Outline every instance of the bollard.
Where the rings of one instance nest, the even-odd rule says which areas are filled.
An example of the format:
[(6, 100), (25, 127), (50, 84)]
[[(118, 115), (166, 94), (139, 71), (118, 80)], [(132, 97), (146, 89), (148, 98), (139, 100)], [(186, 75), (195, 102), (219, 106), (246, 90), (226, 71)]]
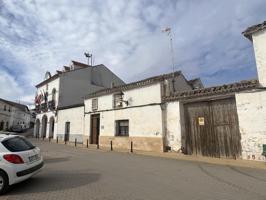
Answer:
[(113, 151), (113, 145), (111, 140), (110, 143), (110, 150)]
[(89, 145), (89, 140), (87, 138), (86, 145), (87, 149)]
[(58, 143), (58, 137), (57, 135), (56, 143)]
[(75, 148), (77, 145), (77, 139), (75, 137)]
[(131, 141), (131, 143), (130, 152), (133, 153), (133, 141)]
[(97, 149), (99, 149), (99, 142), (97, 145)]

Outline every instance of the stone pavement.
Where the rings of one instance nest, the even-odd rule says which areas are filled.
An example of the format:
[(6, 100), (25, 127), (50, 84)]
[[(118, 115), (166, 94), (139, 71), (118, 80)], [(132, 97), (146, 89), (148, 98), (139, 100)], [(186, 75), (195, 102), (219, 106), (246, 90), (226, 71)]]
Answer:
[(10, 200), (53, 199), (59, 200), (64, 199), (68, 200), (90, 199), (94, 200), (99, 199), (113, 200), (125, 199), (130, 200), (169, 199), (220, 199), (237, 199), (242, 200), (257, 199), (266, 200), (266, 175), (265, 170), (232, 166), (216, 165), (200, 162), (192, 162), (187, 160), (173, 159), (136, 154), (112, 152), (105, 150), (97, 150), (82, 148), (76, 148), (72, 146), (33, 140), (33, 142), (42, 149), (45, 160), (45, 166), (42, 172), (25, 182), (13, 186), (7, 195), (0, 197), (0, 199)]

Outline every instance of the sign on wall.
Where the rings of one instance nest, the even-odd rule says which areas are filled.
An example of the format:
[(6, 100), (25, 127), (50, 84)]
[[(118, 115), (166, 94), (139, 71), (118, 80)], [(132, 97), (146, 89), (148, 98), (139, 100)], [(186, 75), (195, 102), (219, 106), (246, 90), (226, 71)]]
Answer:
[(205, 121), (204, 117), (198, 117), (198, 122), (199, 126), (204, 126), (205, 125)]

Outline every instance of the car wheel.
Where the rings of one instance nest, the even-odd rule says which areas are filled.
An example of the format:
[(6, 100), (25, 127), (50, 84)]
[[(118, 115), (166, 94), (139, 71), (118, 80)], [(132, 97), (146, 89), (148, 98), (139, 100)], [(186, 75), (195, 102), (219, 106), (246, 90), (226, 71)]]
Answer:
[(5, 191), (6, 193), (9, 187), (8, 177), (7, 176), (4, 172), (0, 171), (0, 195), (5, 193)]

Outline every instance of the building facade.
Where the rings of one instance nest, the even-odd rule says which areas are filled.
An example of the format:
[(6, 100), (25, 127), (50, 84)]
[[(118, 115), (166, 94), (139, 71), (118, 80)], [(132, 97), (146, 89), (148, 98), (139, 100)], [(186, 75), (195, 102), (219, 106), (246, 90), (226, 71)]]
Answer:
[[(39, 92), (48, 89), (48, 96), (45, 100), (49, 102), (49, 92), (47, 83), (52, 84), (59, 92), (55, 98), (57, 102), (55, 102), (54, 118), (57, 125), (56, 131), (53, 137), (72, 142), (76, 140), (81, 143), (97, 144), (103, 147), (108, 147), (112, 144), (113, 148), (122, 149), (128, 149), (132, 147), (136, 150), (151, 151), (175, 151), (190, 155), (196, 155), (223, 158), (258, 160), (262, 161), (266, 158), (262, 154), (263, 148), (266, 144), (266, 104), (266, 22), (249, 28), (243, 34), (253, 42), (258, 74), (258, 80), (246, 80), (230, 84), (213, 87), (204, 88), (199, 78), (187, 81), (180, 71), (146, 79), (125, 85), (118, 77), (116, 83), (113, 79), (113, 75), (101, 76), (109, 71), (102, 67), (97, 73), (92, 70), (98, 68), (89, 68), (90, 73), (90, 87), (82, 86), (88, 82), (81, 82), (78, 87), (74, 87), (73, 83), (64, 84), (67, 79), (57, 79), (49, 78), (47, 82), (42, 83), (37, 86)], [(69, 88), (79, 88), (79, 92), (75, 91), (72, 102), (72, 95), (61, 94), (60, 91), (69, 91)], [(38, 121), (46, 115), (45, 121), (49, 116), (47, 110), (39, 114)], [(68, 72), (59, 72), (58, 77), (68, 76)]]
[(2, 99), (0, 99), (0, 130), (9, 130), (14, 126), (15, 126), (19, 125), (22, 129), (26, 129), (30, 127), (31, 114), (27, 106), (25, 105)]
[(134, 149), (149, 151), (164, 151), (170, 144), (168, 140), (171, 137), (175, 135), (167, 136), (167, 122), (166, 118), (167, 112), (166, 108), (162, 101), (162, 96), (169, 95), (176, 91), (192, 90), (193, 88), (180, 71), (168, 74), (150, 78), (110, 89), (102, 90), (88, 95), (85, 101), (84, 135), (84, 138), (89, 139), (90, 144), (98, 144), (101, 146), (110, 146), (111, 141), (114, 148), (127, 149), (131, 148), (131, 143), (134, 145)]
[(72, 61), (69, 66), (64, 66), (64, 70), (58, 72), (52, 76), (48, 71), (45, 75), (45, 80), (40, 83), (36, 86), (37, 90), (35, 99), (36, 109), (37, 114), (36, 118), (34, 134), (37, 137), (55, 138), (56, 136), (58, 123), (58, 109), (78, 104), (83, 104), (83, 98), (85, 94), (109, 87), (123, 84), (125, 83), (107, 68), (103, 65), (91, 66), (78, 62)]

